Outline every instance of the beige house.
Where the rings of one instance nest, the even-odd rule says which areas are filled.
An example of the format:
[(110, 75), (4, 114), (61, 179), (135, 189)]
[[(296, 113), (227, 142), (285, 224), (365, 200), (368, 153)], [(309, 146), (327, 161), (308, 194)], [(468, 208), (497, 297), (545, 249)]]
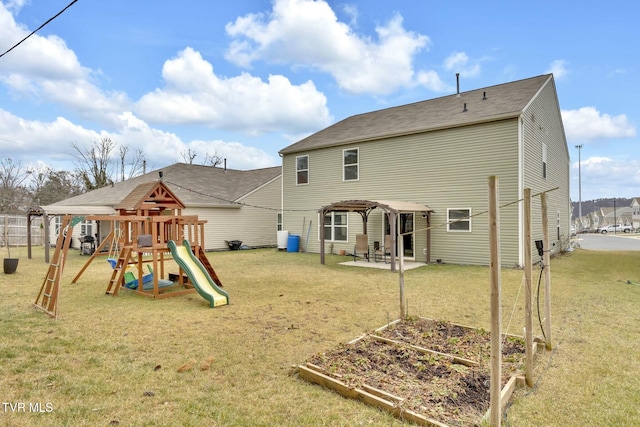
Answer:
[[(79, 215), (110, 215), (116, 213), (116, 207), (140, 184), (161, 179), (174, 194), (181, 200), (185, 207), (181, 212), (185, 215), (196, 215), (202, 220), (206, 220), (205, 229), (205, 250), (229, 249), (227, 241), (238, 240), (248, 247), (276, 246), (278, 215), (281, 204), (281, 167), (275, 167), (244, 171), (206, 166), (177, 163), (149, 173), (49, 205), (42, 207), (45, 213), (52, 218), (53, 224), (50, 229), (50, 239), (53, 244), (59, 233), (60, 215), (68, 214)], [(82, 239), (86, 236), (97, 237), (98, 242), (105, 238), (110, 231), (110, 222), (83, 221), (74, 227), (72, 246), (80, 249)]]
[[(283, 228), (291, 233), (301, 234), (307, 242), (306, 230), (300, 230), (300, 224), (313, 220), (305, 250), (320, 252), (320, 232), (325, 234), (325, 252), (353, 251), (357, 234), (363, 234), (362, 214), (337, 210), (326, 211), (323, 230), (319, 229), (321, 207), (342, 206), (339, 201), (386, 201), (371, 206), (400, 206), (407, 201), (421, 208), (397, 211), (395, 228), (388, 223), (389, 214), (383, 208), (367, 211), (367, 237), (370, 248), (380, 246), (392, 229), (403, 235), (405, 256), (416, 261), (487, 265), (489, 261), (488, 219), (485, 213), (488, 208), (488, 176), (498, 176), (500, 203), (504, 204), (522, 199), (525, 188), (530, 188), (533, 194), (550, 190), (547, 194), (549, 234), (554, 252), (568, 244), (570, 231), (569, 157), (553, 75), (549, 74), (349, 117), (280, 151), (283, 161)], [(502, 266), (524, 265), (523, 234), (523, 203), (514, 203), (500, 209)], [(538, 197), (533, 200), (533, 240), (543, 238)]]

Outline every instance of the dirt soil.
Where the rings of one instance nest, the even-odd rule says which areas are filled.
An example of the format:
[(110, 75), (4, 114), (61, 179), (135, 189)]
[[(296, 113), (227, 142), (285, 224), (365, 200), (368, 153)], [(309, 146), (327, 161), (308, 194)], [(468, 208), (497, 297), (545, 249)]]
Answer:
[[(451, 426), (476, 425), (488, 409), (490, 402), (489, 388), (490, 370), (490, 333), (484, 330), (464, 327), (447, 322), (418, 318), (409, 318), (367, 335), (350, 344), (342, 344), (336, 349), (318, 354), (306, 361), (322, 368), (326, 374), (340, 380), (351, 387), (362, 388), (365, 384), (402, 398), (398, 406)], [(523, 371), (525, 352), (524, 340), (516, 337), (504, 337), (503, 342), (502, 387), (514, 375)], [(426, 353), (413, 349), (411, 345), (433, 350), (477, 362), (475, 366), (456, 363), (449, 356)], [(396, 341), (399, 343), (382, 342), (375, 336)]]

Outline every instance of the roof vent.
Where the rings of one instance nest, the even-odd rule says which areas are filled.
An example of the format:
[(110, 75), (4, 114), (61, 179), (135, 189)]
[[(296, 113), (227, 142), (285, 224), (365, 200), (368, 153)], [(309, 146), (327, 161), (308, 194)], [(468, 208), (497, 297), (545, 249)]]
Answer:
[(457, 92), (456, 96), (459, 97), (460, 95), (460, 83), (459, 79), (460, 73), (456, 73), (457, 91)]
[(461, 112), (465, 112), (469, 111), (467, 109), (467, 105), (468, 104), (464, 103), (463, 111)]
[(486, 90), (484, 93), (483, 91), (483, 96), (482, 100), (486, 100), (487, 99), (486, 94)]

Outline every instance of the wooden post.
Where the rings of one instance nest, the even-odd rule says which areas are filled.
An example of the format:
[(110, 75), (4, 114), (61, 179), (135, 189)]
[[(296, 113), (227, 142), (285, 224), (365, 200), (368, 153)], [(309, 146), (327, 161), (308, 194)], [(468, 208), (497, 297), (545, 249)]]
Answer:
[(544, 273), (544, 303), (545, 319), (544, 323), (545, 335), (545, 346), (547, 350), (552, 350), (551, 331), (551, 282), (550, 259), (549, 233), (548, 226), (548, 217), (547, 194), (542, 192), (541, 197), (541, 206), (543, 237), (543, 246), (545, 250), (543, 255)]
[(325, 212), (323, 208), (320, 212), (320, 226), (319, 230), (320, 236), (320, 262), (323, 266), (325, 263), (325, 240), (324, 236), (325, 230)]
[(501, 418), (502, 352), (502, 333), (501, 326), (502, 322), (501, 307), (501, 281), (500, 226), (498, 180), (497, 176), (489, 176), (489, 233), (491, 298), (490, 302), (491, 316), (491, 360), (490, 383), (490, 426), (501, 426)]
[(404, 285), (404, 251), (403, 236), (399, 234), (399, 264), (400, 262), (399, 270), (399, 286), (400, 308), (400, 319), (405, 319), (406, 317), (405, 290)]
[(50, 261), (50, 218), (48, 214), (44, 213), (43, 215), (44, 233), (45, 257), (44, 261), (48, 264)]
[(525, 298), (525, 378), (527, 386), (533, 387), (533, 342), (532, 319), (532, 253), (531, 248), (532, 244), (531, 225), (531, 190), (527, 187), (524, 191), (524, 254)]
[(390, 233), (392, 237), (392, 247), (390, 253), (391, 258), (390, 263), (390, 271), (396, 271), (397, 241), (398, 238), (396, 230), (397, 218), (397, 213), (398, 212), (394, 211), (389, 212), (389, 217)]

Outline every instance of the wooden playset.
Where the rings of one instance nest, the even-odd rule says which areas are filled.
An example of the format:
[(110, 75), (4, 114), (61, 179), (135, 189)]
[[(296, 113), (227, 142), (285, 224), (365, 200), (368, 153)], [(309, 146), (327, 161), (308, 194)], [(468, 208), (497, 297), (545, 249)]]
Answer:
[(94, 259), (105, 256), (113, 269), (107, 285), (106, 294), (116, 296), (122, 287), (140, 295), (155, 298), (165, 298), (196, 292), (179, 263), (177, 274), (166, 271), (165, 260), (172, 259), (169, 241), (188, 242), (191, 250), (212, 281), (212, 286), (222, 287), (220, 280), (205, 255), (204, 248), (204, 222), (194, 215), (186, 216), (181, 213), (185, 206), (162, 181), (140, 184), (115, 208), (118, 213), (111, 215), (64, 216), (54, 254), (34, 305), (56, 319), (60, 281), (71, 239), (71, 230), (78, 222), (91, 220), (110, 225), (110, 231), (72, 281), (76, 283)]

